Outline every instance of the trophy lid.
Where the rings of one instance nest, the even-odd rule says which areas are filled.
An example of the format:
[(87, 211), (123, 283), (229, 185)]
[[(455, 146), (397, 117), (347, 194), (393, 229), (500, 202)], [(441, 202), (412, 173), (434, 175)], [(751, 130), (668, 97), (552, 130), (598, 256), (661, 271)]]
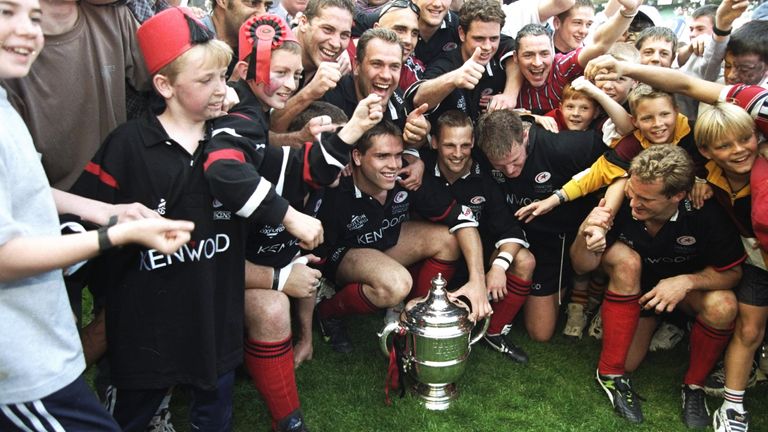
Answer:
[(475, 324), (469, 320), (469, 309), (465, 304), (448, 299), (446, 288), (447, 283), (440, 272), (431, 280), (432, 288), (426, 297), (414, 299), (409, 302), (404, 311), (405, 319), (405, 324), (410, 332), (434, 338), (449, 338), (470, 333)]

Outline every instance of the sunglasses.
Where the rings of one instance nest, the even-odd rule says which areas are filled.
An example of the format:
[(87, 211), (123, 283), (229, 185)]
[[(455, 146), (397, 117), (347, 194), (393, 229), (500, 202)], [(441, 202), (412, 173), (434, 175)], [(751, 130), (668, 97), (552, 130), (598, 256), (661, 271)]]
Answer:
[(420, 14), (420, 8), (416, 4), (409, 0), (395, 0), (385, 4), (381, 9), (379, 13), (379, 19), (392, 9), (395, 8), (402, 9), (409, 8), (418, 15)]

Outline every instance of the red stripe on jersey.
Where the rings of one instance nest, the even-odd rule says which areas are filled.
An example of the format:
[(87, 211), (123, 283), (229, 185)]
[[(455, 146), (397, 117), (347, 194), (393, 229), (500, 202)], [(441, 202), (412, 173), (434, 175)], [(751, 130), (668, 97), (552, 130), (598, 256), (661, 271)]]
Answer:
[(204, 170), (207, 171), (211, 164), (219, 160), (233, 160), (237, 161), (241, 163), (245, 163), (245, 159), (244, 155), (241, 151), (233, 149), (224, 149), (220, 150), (217, 150), (210, 153), (204, 165)]
[(311, 173), (310, 168), (310, 161), (309, 159), (312, 142), (304, 142), (303, 163), (302, 176), (304, 182), (314, 189), (319, 189), (320, 185), (316, 184), (313, 179)]
[(115, 189), (119, 189), (119, 186), (115, 178), (101, 168), (101, 166), (93, 162), (89, 162), (85, 167), (85, 171), (90, 173), (98, 177), (100, 181), (110, 187)]
[(229, 113), (229, 115), (239, 117), (249, 121), (253, 121), (253, 119), (241, 113), (236, 112), (234, 113)]
[(721, 267), (713, 267), (716, 271), (721, 272), (725, 271), (734, 267), (740, 264), (747, 258), (746, 254), (734, 262), (725, 266)]
[(432, 221), (441, 221), (445, 219), (451, 211), (456, 205), (457, 204), (455, 200), (453, 200), (449, 206), (446, 209), (444, 213), (436, 217), (428, 218)]

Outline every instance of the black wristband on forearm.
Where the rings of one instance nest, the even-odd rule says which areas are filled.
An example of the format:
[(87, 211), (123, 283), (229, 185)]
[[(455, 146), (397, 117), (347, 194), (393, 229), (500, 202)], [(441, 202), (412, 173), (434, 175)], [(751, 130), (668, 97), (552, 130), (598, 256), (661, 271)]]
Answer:
[(274, 268), (273, 271), (273, 277), (271, 289), (276, 291), (279, 290), (279, 286), (280, 274), (281, 269), (279, 268)]
[(113, 226), (117, 224), (118, 217), (114, 215), (109, 218), (107, 225), (100, 227), (97, 231), (99, 249), (100, 253), (110, 249), (115, 246), (110, 239), (108, 233), (108, 229)]
[(728, 36), (731, 34), (732, 30), (733, 29), (725, 30), (718, 29), (717, 26), (713, 26), (713, 32), (715, 35), (725, 37), (723, 36)]

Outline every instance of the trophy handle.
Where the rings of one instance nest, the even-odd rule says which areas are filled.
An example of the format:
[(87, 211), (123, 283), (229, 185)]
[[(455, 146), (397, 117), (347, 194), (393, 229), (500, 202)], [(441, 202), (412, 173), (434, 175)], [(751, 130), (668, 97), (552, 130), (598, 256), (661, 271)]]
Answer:
[[(485, 334), (490, 323), (490, 315), (484, 319), (483, 325), (481, 330), (475, 337), (470, 340), (469, 344), (470, 346), (474, 344), (482, 338)], [(470, 309), (469, 305), (465, 302), (457, 298), (449, 300), (455, 305), (465, 309), (469, 313)], [(473, 329), (478, 327), (476, 324)]]
[(398, 321), (388, 323), (378, 334), (379, 338), (380, 348), (385, 356), (389, 356), (390, 349), (388, 341), (389, 336), (392, 332), (397, 330), (399, 331), (401, 327)]
[[(469, 344), (470, 346), (476, 343), (477, 342), (485, 335), (490, 323), (490, 316), (488, 316), (484, 319), (482, 328), (475, 337), (470, 340)], [(476, 325), (475, 328), (477, 327)]]

